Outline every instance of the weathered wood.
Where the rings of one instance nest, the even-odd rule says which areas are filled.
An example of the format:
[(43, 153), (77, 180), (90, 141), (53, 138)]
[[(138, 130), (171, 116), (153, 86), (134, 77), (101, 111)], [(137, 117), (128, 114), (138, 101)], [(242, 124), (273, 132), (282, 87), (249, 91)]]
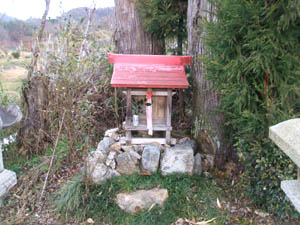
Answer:
[(131, 144), (132, 142), (132, 134), (130, 130), (126, 130), (126, 144)]
[[(130, 125), (126, 125), (126, 122), (124, 125), (124, 129), (127, 130), (136, 130), (145, 131), (147, 130), (147, 126), (146, 123), (142, 124), (141, 123), (137, 126)], [(172, 127), (171, 126), (161, 125), (157, 125), (153, 124), (153, 130), (156, 131), (171, 131), (172, 129)]]
[[(172, 104), (172, 91), (170, 88), (168, 91), (167, 101), (166, 110), (166, 124), (167, 126), (171, 126), (171, 120)], [(170, 131), (166, 131), (166, 143), (170, 143), (171, 139), (171, 133)]]
[[(166, 123), (166, 97), (162, 96), (152, 96), (152, 114), (153, 124), (160, 124), (165, 125)], [(136, 96), (132, 95), (132, 100), (133, 98), (136, 102), (140, 100), (145, 99), (145, 96), (140, 95)], [(140, 121), (146, 120), (146, 114), (144, 113), (140, 113), (139, 116)], [(143, 106), (142, 107), (144, 112), (146, 112), (146, 105), (145, 105)]]
[(153, 107), (152, 111), (153, 115), (153, 119), (158, 119), (165, 120), (166, 118), (166, 97), (158, 97), (154, 96), (152, 99), (153, 103)]
[(2, 152), (2, 143), (0, 143), (0, 174), (4, 169), (3, 157)]
[(171, 132), (170, 131), (166, 131), (166, 137), (165, 135), (166, 139), (166, 143), (169, 144), (170, 144), (171, 138)]
[(116, 19), (115, 30), (113, 37), (115, 44), (117, 53), (130, 54), (164, 54), (165, 49), (161, 42), (156, 41), (150, 34), (146, 33), (144, 28), (137, 14), (135, 5), (135, 1), (129, 0), (115, 0), (115, 15)]
[(192, 57), (191, 70), (193, 93), (193, 117), (194, 125), (196, 128), (197, 133), (194, 134), (197, 144), (200, 148), (204, 157), (207, 155), (213, 156), (215, 163), (209, 166), (212, 168), (216, 162), (217, 167), (222, 168), (225, 161), (231, 153), (231, 150), (225, 139), (224, 122), (223, 117), (220, 115), (215, 113), (215, 109), (219, 106), (219, 95), (213, 89), (213, 83), (207, 80), (205, 76), (206, 74), (204, 65), (201, 59), (204, 56), (208, 54), (208, 50), (206, 49), (203, 37), (205, 36), (205, 31), (200, 21), (204, 18), (210, 20), (214, 19), (212, 14), (208, 13), (213, 11), (213, 7), (208, 0), (188, 0), (188, 37), (189, 53)]
[(126, 104), (127, 102), (126, 115), (126, 124), (131, 125), (132, 123), (132, 100), (131, 89), (129, 88), (127, 88), (127, 100)]
[(167, 126), (171, 126), (171, 120), (172, 104), (172, 91), (170, 88), (168, 91), (167, 101), (166, 108), (166, 124)]
[(31, 62), (28, 67), (28, 71), (26, 83), (22, 86), (22, 96), (23, 94), (22, 102), (25, 111), (24, 115), (25, 119), (21, 122), (21, 127), (18, 132), (17, 143), (19, 152), (25, 155), (30, 156), (35, 154), (44, 152), (46, 148), (43, 148), (45, 142), (50, 141), (45, 131), (47, 131), (50, 125), (50, 121), (47, 120), (44, 115), (47, 108), (49, 102), (48, 98), (49, 86), (49, 81), (48, 77), (45, 77), (38, 67), (38, 60), (40, 56), (40, 45), (42, 41), (43, 37), (50, 5), (50, 0), (45, 0), (46, 6), (42, 19), (37, 39), (33, 43), (33, 52)]
[[(131, 144), (149, 144), (156, 143), (163, 144), (167, 144), (167, 143), (165, 138), (132, 138), (131, 140)], [(123, 144), (127, 144), (126, 142), (126, 138), (122, 137), (120, 140), (120, 143)], [(176, 144), (176, 139), (172, 138), (171, 139), (169, 144), (174, 145)]]
[[(131, 88), (127, 88), (127, 100), (126, 117), (126, 124), (131, 125), (132, 125), (132, 101)], [(131, 141), (132, 135), (130, 130), (126, 130), (126, 142), (127, 144), (131, 144)]]

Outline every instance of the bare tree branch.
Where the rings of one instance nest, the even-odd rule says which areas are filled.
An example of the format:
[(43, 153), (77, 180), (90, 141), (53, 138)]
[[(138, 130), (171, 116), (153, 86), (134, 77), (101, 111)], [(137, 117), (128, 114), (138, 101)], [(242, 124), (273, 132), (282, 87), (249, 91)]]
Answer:
[(52, 155), (51, 159), (47, 173), (44, 183), (42, 191), (40, 197), (40, 201), (43, 198), (45, 189), (46, 189), (47, 183), (51, 168), (52, 168), (53, 163), (56, 151), (57, 146), (59, 139), (62, 128), (64, 121), (66, 111), (64, 111), (62, 119), (60, 125), (58, 134), (56, 140), (53, 152), (52, 151)]
[[(81, 45), (79, 57), (79, 61), (80, 61), (83, 56), (83, 51), (87, 41), (88, 32), (90, 28), (92, 19), (96, 9), (96, 7), (95, 2), (93, 6), (93, 7), (88, 10), (88, 19), (86, 29), (84, 35), (84, 40), (83, 40)], [(79, 67), (79, 62), (78, 64)]]
[(48, 15), (50, 3), (50, 0), (45, 0), (46, 6), (42, 19), (41, 23), (40, 28), (36, 42), (33, 43), (33, 54), (31, 63), (29, 66), (28, 74), (28, 78), (29, 80), (32, 76), (34, 71), (36, 70), (37, 64), (38, 59), (40, 51), (39, 45), (42, 40), (45, 27), (47, 15)]

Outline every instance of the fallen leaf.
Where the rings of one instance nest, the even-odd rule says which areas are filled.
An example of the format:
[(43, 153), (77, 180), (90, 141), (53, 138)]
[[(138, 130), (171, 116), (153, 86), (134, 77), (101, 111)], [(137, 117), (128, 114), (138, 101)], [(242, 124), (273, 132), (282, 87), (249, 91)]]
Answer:
[(136, 206), (134, 212), (133, 213), (135, 214), (141, 211), (142, 211), (140, 207), (138, 206)]
[(151, 176), (152, 174), (149, 170), (145, 169), (141, 169), (143, 170), (140, 172), (140, 175)]
[(185, 222), (187, 222), (191, 225), (209, 225), (209, 223), (213, 222), (217, 219), (215, 218), (205, 221), (197, 222), (195, 222), (185, 219)]
[(148, 210), (148, 212), (152, 210), (152, 209), (156, 204), (154, 202)]
[(95, 224), (95, 223), (92, 218), (88, 218), (87, 221), (87, 223), (91, 224)]
[(185, 222), (187, 222), (191, 224), (192, 225), (209, 225), (209, 223), (213, 222), (217, 219), (215, 218), (213, 218), (213, 219), (205, 221), (198, 222), (194, 222), (189, 220), (185, 220)]
[(255, 210), (255, 214), (261, 217), (265, 217), (269, 216), (269, 214), (261, 211), (259, 210)]

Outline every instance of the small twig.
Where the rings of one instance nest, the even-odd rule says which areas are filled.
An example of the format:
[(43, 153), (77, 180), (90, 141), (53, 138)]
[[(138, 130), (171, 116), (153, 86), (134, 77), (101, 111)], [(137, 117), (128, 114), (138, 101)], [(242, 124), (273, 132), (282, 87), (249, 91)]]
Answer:
[(40, 201), (42, 199), (43, 195), (44, 192), (47, 185), (48, 178), (50, 173), (51, 168), (53, 164), (55, 154), (58, 142), (62, 127), (63, 124), (66, 111), (64, 111), (63, 116), (61, 121), (59, 130), (56, 140), (54, 148), (51, 159), (47, 173), (45, 181), (43, 187), (40, 197)]

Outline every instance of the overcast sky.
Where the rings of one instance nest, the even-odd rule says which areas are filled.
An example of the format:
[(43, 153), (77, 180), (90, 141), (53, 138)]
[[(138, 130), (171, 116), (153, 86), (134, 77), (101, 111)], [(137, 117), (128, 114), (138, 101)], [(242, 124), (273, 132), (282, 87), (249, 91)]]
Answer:
[[(44, 12), (45, 8), (45, 0), (0, 0), (0, 12), (5, 14), (9, 16), (15, 17), (19, 19), (25, 20), (31, 17), (36, 18), (41, 18)], [(96, 8), (110, 7), (114, 6), (114, 0), (51, 0), (49, 12), (47, 17), (55, 18), (65, 12), (71, 9), (79, 7), (90, 7), (94, 1), (96, 4)]]

